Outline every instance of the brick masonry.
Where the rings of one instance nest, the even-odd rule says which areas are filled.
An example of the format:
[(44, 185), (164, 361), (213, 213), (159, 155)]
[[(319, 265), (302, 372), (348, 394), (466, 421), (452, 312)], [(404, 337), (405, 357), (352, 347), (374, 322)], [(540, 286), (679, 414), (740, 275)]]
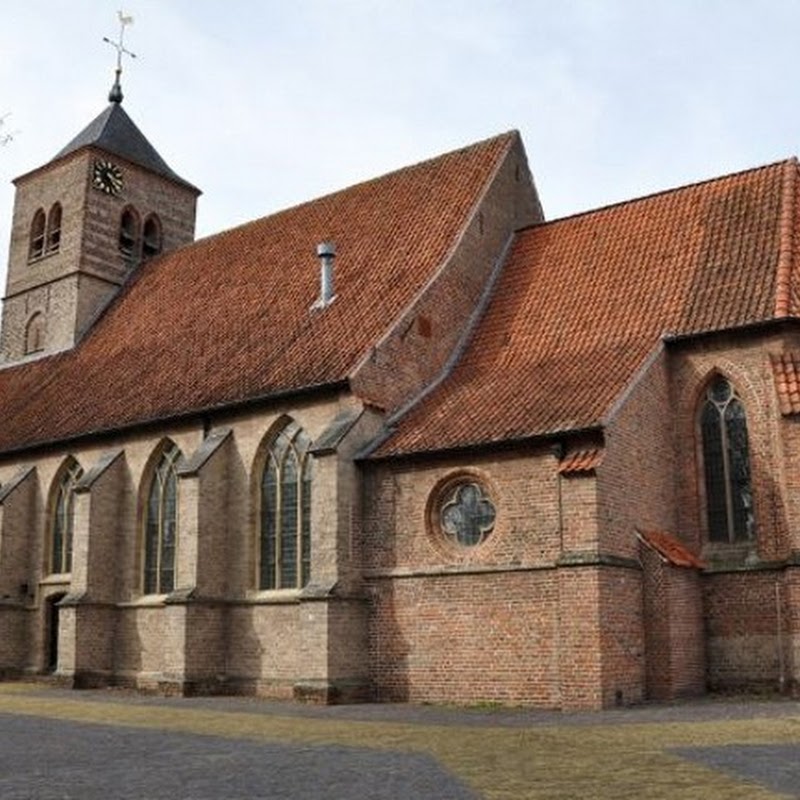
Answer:
[[(691, 695), (710, 689), (795, 688), (800, 676), (800, 429), (796, 418), (780, 416), (769, 357), (799, 345), (794, 334), (754, 332), (662, 343), (644, 360), (597, 430), (456, 453), (378, 460), (358, 458), (392, 414), (440, 377), (470, 328), (515, 229), (542, 218), (519, 141), (502, 161), (443, 266), (353, 372), (349, 388), (255, 403), (245, 410), (218, 409), (202, 417), (141, 427), (0, 459), (0, 677), (49, 672), (72, 686), (118, 684), (171, 694), (232, 692), (331, 702), (369, 698), (388, 701), (493, 702), (560, 708), (597, 708)], [(93, 153), (83, 150), (19, 180), (1, 346), (6, 359), (20, 359), (31, 314), (46, 315), (45, 353), (71, 346), (127, 275), (116, 238), (124, 205), (161, 216), (166, 250), (192, 239), (194, 193), (126, 163), (126, 197), (103, 196), (88, 185)], [(311, 441), (331, 443), (312, 450), (311, 582), (304, 589), (258, 590), (260, 486), (270, 442), (290, 420), (299, 424)], [(705, 519), (698, 414), (704, 390), (718, 372), (732, 381), (747, 410), (757, 536), (743, 545), (710, 545)], [(175, 590), (163, 596), (143, 593), (144, 527), (148, 492), (158, 460), (171, 444), (180, 448)], [(442, 510), (456, 485), (476, 483), (496, 513), (485, 541), (476, 546), (457, 544), (443, 527)], [(69, 575), (51, 572), (52, 525), (60, 476), (73, 459), (84, 471), (75, 496), (73, 564)], [(60, 251), (28, 263), (30, 221), (37, 208), (64, 206)], [(677, 568), (640, 543), (640, 530), (666, 531), (704, 559), (706, 569)], [(601, 452), (589, 468), (561, 474), (559, 461), (586, 447)]]

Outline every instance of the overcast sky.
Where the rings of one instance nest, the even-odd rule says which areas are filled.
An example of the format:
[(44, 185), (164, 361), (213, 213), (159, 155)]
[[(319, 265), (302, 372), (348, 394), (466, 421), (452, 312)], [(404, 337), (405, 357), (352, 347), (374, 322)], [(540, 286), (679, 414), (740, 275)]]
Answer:
[(117, 38), (119, 7), (136, 19), (124, 42), (138, 57), (123, 64), (124, 107), (173, 169), (203, 190), (198, 212), (198, 236), (210, 233), (510, 129), (520, 129), (548, 219), (795, 155), (799, 151), (800, 0), (315, 0), (125, 0), (0, 0), (0, 115), (6, 115), (0, 133), (14, 136), (0, 151), (0, 279), (3, 285), (15, 177), (46, 162), (105, 107), (117, 54), (102, 38)]

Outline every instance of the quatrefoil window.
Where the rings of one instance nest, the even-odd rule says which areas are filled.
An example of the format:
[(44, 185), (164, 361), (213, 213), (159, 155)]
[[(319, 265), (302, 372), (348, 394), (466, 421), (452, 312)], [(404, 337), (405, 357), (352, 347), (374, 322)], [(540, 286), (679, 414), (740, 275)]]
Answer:
[(459, 483), (444, 497), (440, 509), (440, 525), (446, 536), (459, 545), (471, 547), (481, 544), (493, 531), (496, 515), (496, 509), (482, 486), (475, 482)]

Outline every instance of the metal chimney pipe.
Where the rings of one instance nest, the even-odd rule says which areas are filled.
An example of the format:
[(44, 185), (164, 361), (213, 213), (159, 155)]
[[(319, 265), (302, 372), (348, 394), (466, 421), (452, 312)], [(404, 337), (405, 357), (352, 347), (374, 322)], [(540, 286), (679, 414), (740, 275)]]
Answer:
[(316, 252), (320, 260), (320, 296), (315, 306), (324, 308), (332, 302), (335, 296), (334, 289), (334, 261), (336, 253), (336, 248), (334, 242), (323, 242), (317, 245)]

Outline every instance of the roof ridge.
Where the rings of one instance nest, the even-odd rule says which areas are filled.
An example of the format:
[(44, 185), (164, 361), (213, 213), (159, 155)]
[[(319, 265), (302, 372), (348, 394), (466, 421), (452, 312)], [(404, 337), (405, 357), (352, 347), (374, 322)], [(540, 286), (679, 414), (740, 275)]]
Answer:
[(654, 198), (722, 181), (763, 170), (773, 169), (781, 165), (798, 164), (798, 156), (791, 156), (783, 159), (717, 176), (699, 180), (634, 197), (606, 204), (527, 226), (519, 231), (553, 225), (586, 216), (616, 209)]
[(778, 258), (776, 274), (775, 297), (775, 317), (780, 318), (789, 315), (791, 302), (791, 283), (793, 262), (794, 218), (796, 185), (797, 161), (796, 157), (784, 162), (780, 212), (778, 227)]
[(227, 235), (241, 229), (260, 224), (265, 220), (334, 198), (361, 187), (369, 185), (415, 169), (424, 167), (438, 161), (465, 153), (503, 139), (521, 138), (520, 132), (516, 129), (512, 129), (460, 147), (442, 152), (437, 155), (409, 164), (403, 165), (376, 176), (371, 176), (339, 188), (328, 191), (314, 197), (287, 205), (268, 212), (257, 217), (208, 234), (195, 240), (192, 245)]

